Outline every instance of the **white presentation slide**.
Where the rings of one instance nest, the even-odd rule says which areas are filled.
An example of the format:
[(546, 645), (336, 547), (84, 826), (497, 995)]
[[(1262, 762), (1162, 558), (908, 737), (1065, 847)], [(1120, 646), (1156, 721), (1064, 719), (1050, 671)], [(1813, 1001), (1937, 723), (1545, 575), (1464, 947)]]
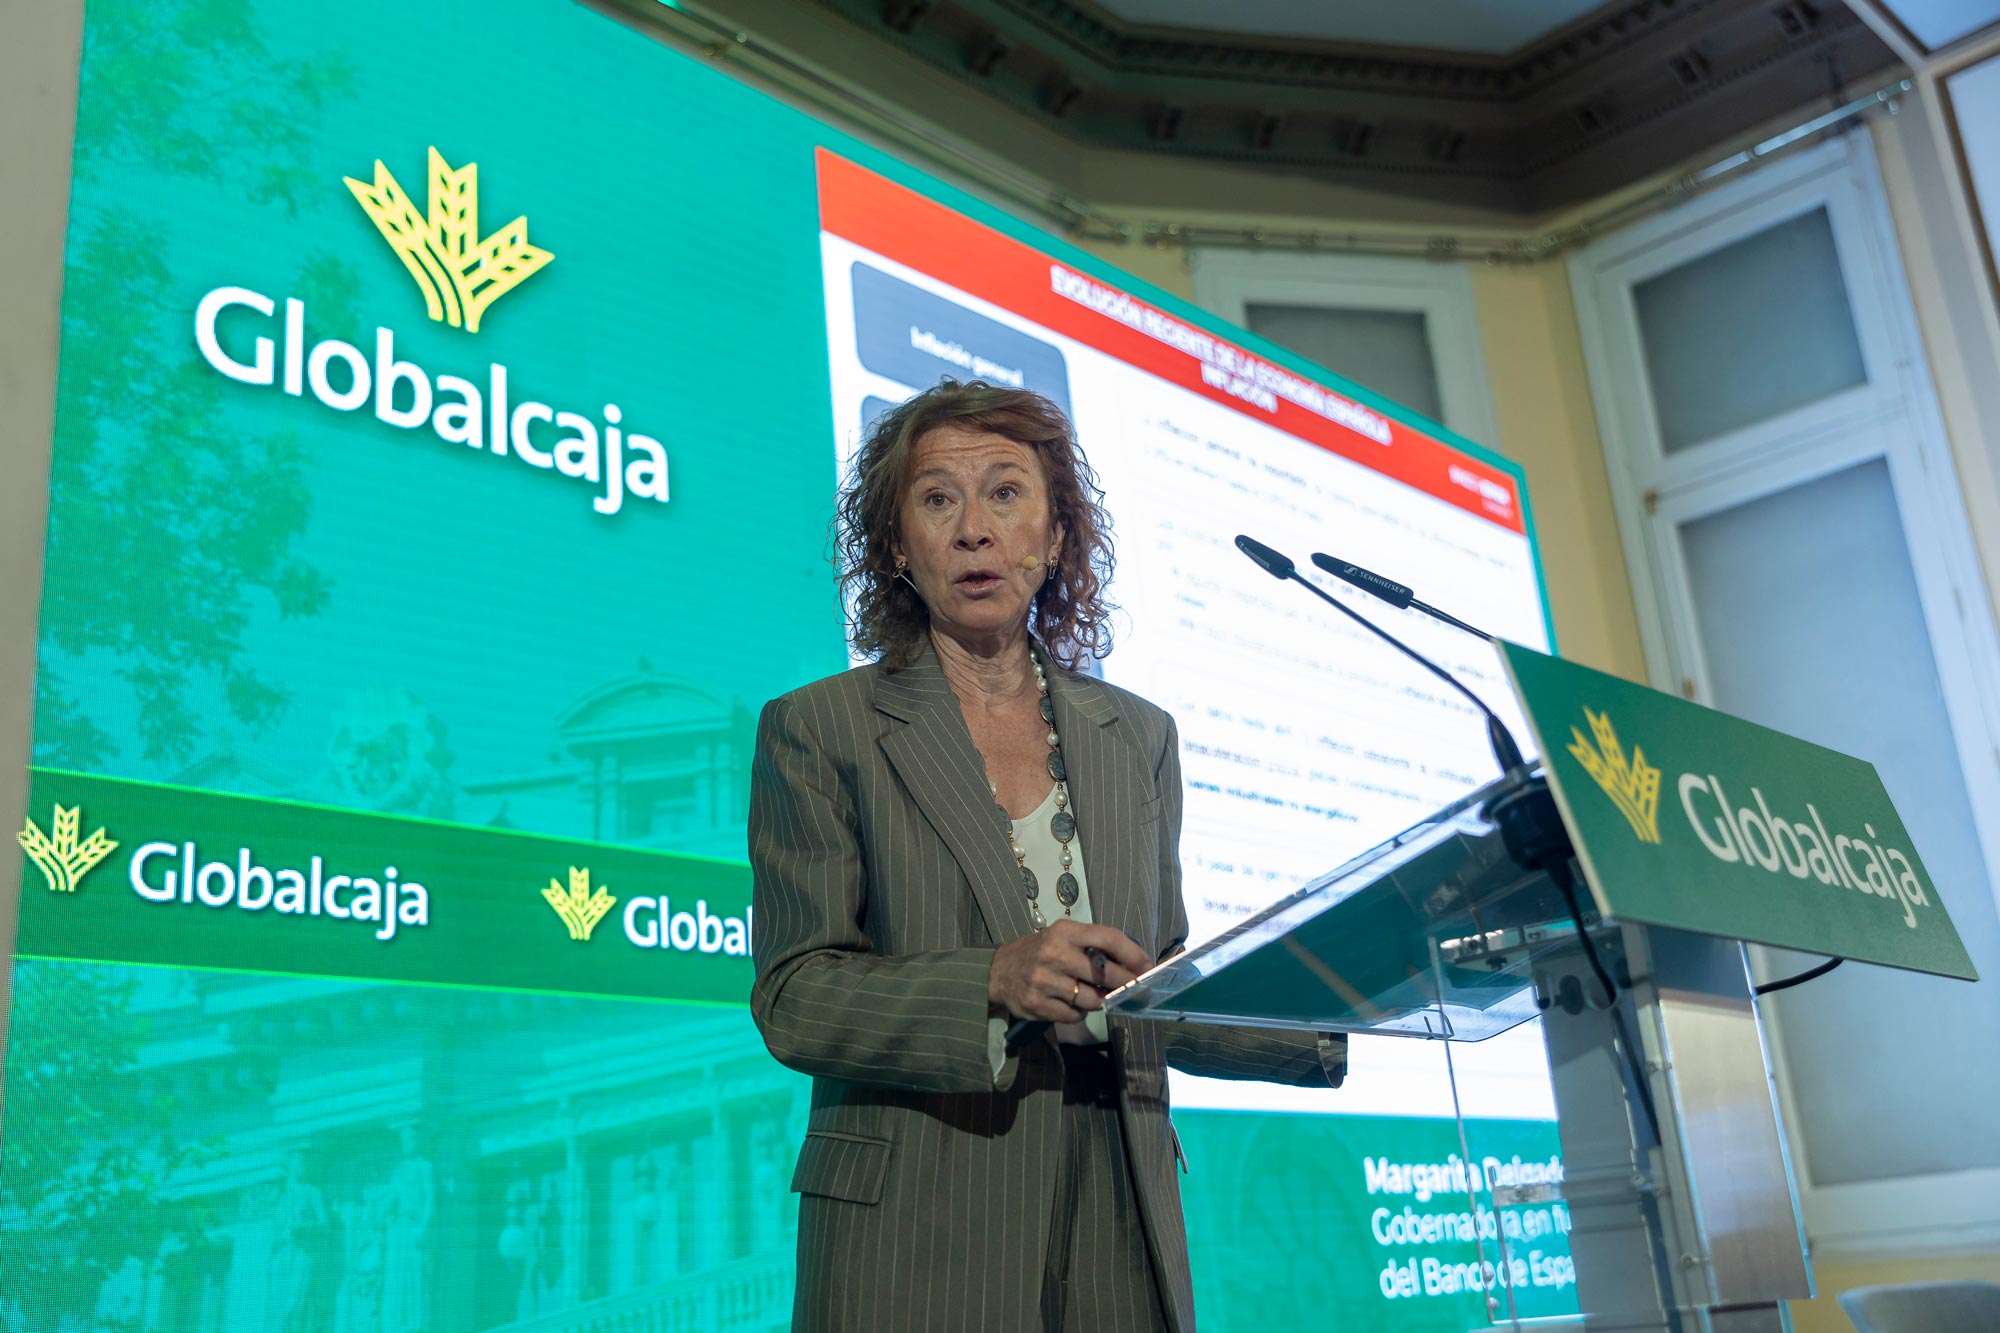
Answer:
[[(1319, 550), (1411, 586), (1418, 596), (1500, 637), (1548, 649), (1539, 584), (1511, 476), (1237, 348), (1214, 349), (1212, 337), (975, 223), (950, 247), (922, 227), (889, 225), (907, 193), (883, 180), (867, 238), (834, 232), (841, 210), (828, 208), (822, 239), (834, 426), (844, 464), (876, 414), (944, 375), (1023, 385), (1048, 395), (1070, 412), (1116, 528), (1116, 644), (1101, 674), (1168, 709), (1179, 723), (1186, 801), (1181, 850), (1192, 946), (1218, 933), (1498, 774), (1480, 713), (1441, 681), (1299, 587), (1268, 576), (1232, 545), (1244, 532), (1289, 555), (1316, 583), (1457, 675), (1531, 744), (1492, 648), (1463, 632), (1372, 598), (1309, 567)], [(1399, 1038), (1355, 1037), (1348, 1088), (1316, 1091), (1175, 1076), (1176, 1106), (1449, 1116), (1451, 1099), (1442, 1044)], [(1537, 1024), (1452, 1051), (1468, 1115), (1554, 1118)], [(989, 236), (991, 253), (964, 254), (964, 236)], [(1304, 419), (1319, 440), (1286, 428)]]

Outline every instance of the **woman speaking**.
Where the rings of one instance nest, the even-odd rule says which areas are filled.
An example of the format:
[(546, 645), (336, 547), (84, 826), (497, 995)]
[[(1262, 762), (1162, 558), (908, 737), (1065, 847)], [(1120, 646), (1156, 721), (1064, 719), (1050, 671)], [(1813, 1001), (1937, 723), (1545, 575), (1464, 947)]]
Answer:
[[(946, 381), (877, 420), (838, 503), (838, 549), (856, 649), (878, 660), (774, 699), (760, 716), (748, 827), (756, 912), (754, 1017), (774, 1057), (813, 1078), (810, 1121), (791, 1187), (800, 1194), (795, 1330), (1190, 1332), (1194, 1317), (1165, 1067), (1202, 1075), (1337, 1087), (1346, 1067), (1341, 1038), (1108, 1018), (1102, 996), (1181, 947), (1187, 930), (1177, 854), (1182, 802), (1176, 726), (1158, 706), (1074, 669), (1109, 646), (1103, 588), (1113, 566), (1108, 527), (1093, 477), (1063, 413), (1033, 392)], [(1010, 1046), (1005, 1032), (1019, 1018), (1044, 1024)]]

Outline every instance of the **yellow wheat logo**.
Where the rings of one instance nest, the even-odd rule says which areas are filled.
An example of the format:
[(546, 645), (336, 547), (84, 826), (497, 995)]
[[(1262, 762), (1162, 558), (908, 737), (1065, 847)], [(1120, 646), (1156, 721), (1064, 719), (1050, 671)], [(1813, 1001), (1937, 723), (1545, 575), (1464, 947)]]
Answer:
[(548, 263), (553, 255), (528, 243), (526, 216), (519, 217), (483, 239), (478, 236), (477, 163), (453, 170), (433, 146), (428, 157), (428, 216), (420, 215), (409, 197), (382, 161), (376, 160), (373, 185), (348, 176), (344, 181), (423, 291), (429, 318), (476, 333), (485, 309)]
[(618, 900), (600, 885), (593, 894), (588, 869), (572, 867), (569, 872), (569, 886), (566, 891), (554, 878), (541, 894), (566, 924), (572, 940), (587, 941), (595, 927)]
[(57, 803), (53, 822), (54, 836), (45, 833), (30, 817), (16, 840), (43, 871), (49, 890), (66, 893), (75, 891), (84, 877), (119, 845), (101, 828), (79, 843), (78, 836), (81, 806), (66, 808)]
[(1647, 764), (1641, 748), (1635, 747), (1629, 764), (1609, 717), (1585, 707), (1584, 712), (1593, 734), (1595, 745), (1574, 726), (1568, 751), (1612, 800), (1642, 842), (1658, 844), (1661, 840), (1657, 823), (1661, 771)]

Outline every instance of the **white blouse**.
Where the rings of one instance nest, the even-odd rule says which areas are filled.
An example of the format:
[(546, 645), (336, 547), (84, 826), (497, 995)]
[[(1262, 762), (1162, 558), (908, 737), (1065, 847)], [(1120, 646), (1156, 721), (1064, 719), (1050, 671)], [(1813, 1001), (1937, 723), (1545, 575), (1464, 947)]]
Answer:
[[(1027, 868), (1034, 872), (1040, 888), (1039, 904), (1044, 918), (1052, 924), (1063, 918), (1063, 907), (1055, 888), (1062, 871), (1061, 858), (1062, 845), (1049, 828), (1055, 809), (1056, 788), (1053, 784), (1039, 808), (1012, 824), (1015, 840), (1025, 853)], [(1108, 1042), (1108, 1025), (1102, 1010), (1087, 1011), (1083, 1022), (1056, 1024), (1054, 1031), (1060, 1043), (1083, 1045)], [(1070, 839), (1071, 871), (1078, 883), (1078, 901), (1069, 909), (1068, 917), (1086, 925), (1093, 922), (1080, 831)], [(1004, 1033), (1012, 1019), (997, 1015), (989, 1020), (989, 1052), (996, 1077), (1005, 1063)]]

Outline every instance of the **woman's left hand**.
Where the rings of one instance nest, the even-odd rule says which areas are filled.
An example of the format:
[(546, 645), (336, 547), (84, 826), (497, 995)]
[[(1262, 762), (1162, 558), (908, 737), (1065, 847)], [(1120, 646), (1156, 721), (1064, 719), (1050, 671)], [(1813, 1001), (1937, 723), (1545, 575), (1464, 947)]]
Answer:
[(1066, 1023), (1080, 1021), (1085, 1012), (1102, 1008), (1102, 995), (1126, 983), (1151, 966), (1151, 960), (1139, 946), (1116, 928), (1064, 919), (1041, 931), (1015, 939), (997, 949), (989, 974), (989, 1001), (1006, 1009), (1011, 1017)]

